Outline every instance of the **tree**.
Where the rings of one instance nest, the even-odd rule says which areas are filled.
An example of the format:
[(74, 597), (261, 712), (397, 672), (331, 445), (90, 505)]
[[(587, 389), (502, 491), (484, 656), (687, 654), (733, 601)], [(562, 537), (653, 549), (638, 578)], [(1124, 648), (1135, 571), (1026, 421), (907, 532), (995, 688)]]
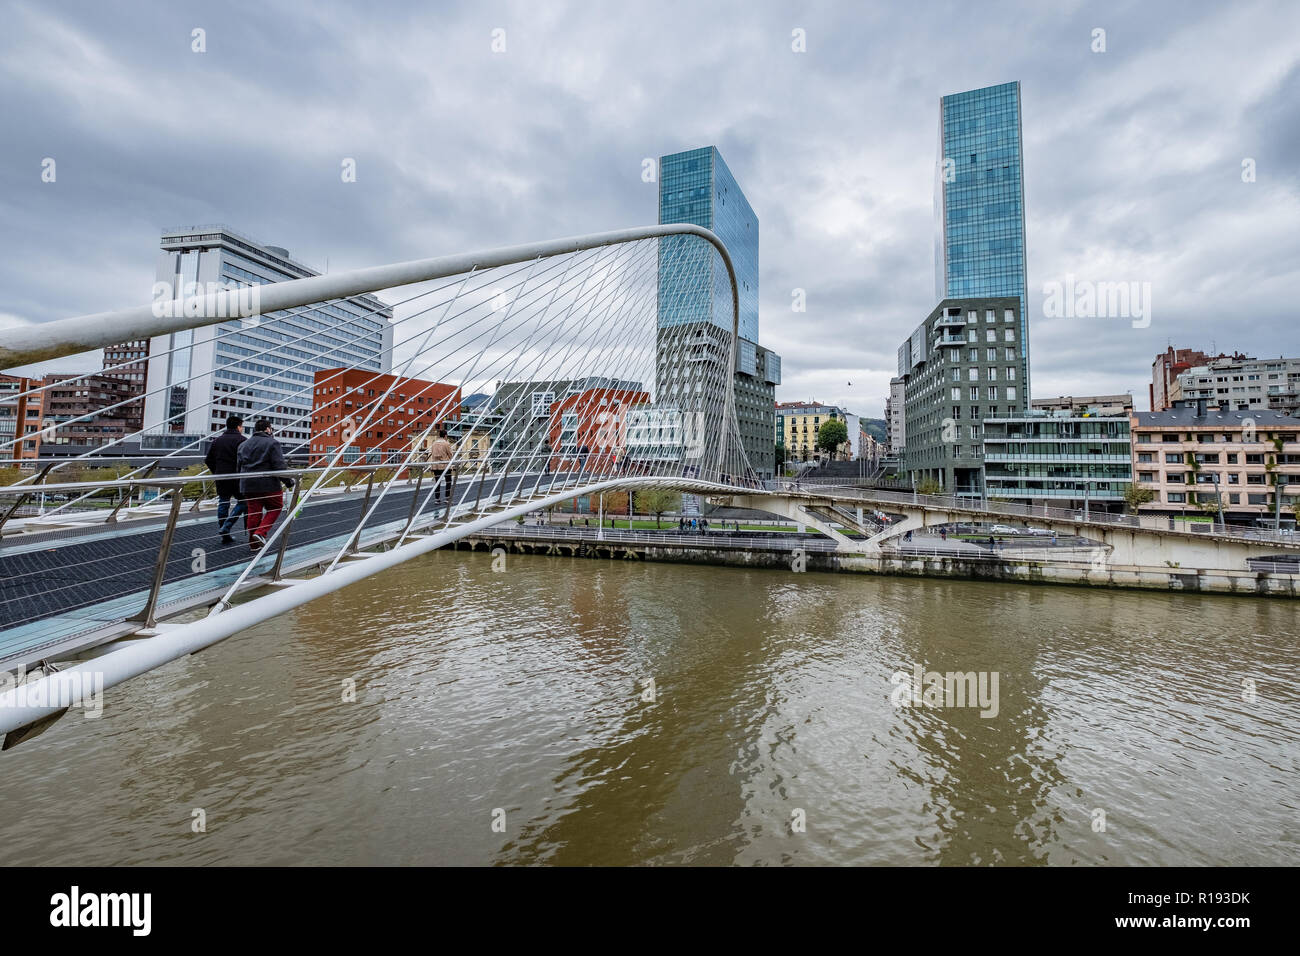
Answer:
[[(198, 481), (184, 483), (181, 489), (182, 499), (196, 499), (203, 496), (206, 482)], [(207, 471), (206, 466), (201, 463), (187, 467), (178, 473), (178, 477), (196, 476)], [(208, 486), (209, 493), (215, 493), (213, 486)]]
[(6, 486), (14, 484), (28, 475), (18, 466), (2, 466), (0, 469), (0, 485)]
[(919, 482), (916, 489), (918, 493), (926, 495), (939, 495), (942, 491), (942, 487), (936, 479), (928, 477)]
[(839, 446), (848, 442), (848, 431), (846, 423), (835, 418), (821, 424), (817, 432), (816, 447), (825, 451), (830, 459), (834, 459)]
[(786, 450), (783, 442), (777, 441), (775, 445), (775, 464), (777, 469), (781, 469), (787, 460)]
[(660, 527), (660, 520), (663, 513), (680, 510), (682, 503), (681, 493), (670, 489), (655, 488), (644, 491), (635, 492), (636, 507), (646, 513), (655, 515), (657, 528)]
[(1128, 508), (1131, 513), (1137, 513), (1142, 505), (1151, 502), (1154, 498), (1154, 492), (1137, 484), (1129, 484), (1124, 491), (1124, 497)]

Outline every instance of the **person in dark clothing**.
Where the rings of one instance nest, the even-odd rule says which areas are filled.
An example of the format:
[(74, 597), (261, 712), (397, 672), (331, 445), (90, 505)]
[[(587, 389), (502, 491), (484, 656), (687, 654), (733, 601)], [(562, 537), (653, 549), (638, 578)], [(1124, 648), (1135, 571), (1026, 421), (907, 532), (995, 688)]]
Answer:
[[(227, 418), (225, 432), (213, 441), (205, 457), (205, 464), (212, 475), (235, 475), (238, 471), (237, 451), (240, 445), (245, 441), (242, 418), (233, 414)], [(230, 533), (239, 517), (246, 516), (246, 505), (241, 496), (239, 479), (215, 480), (218, 499), (217, 518), (222, 545), (232, 544), (234, 540)]]
[(265, 546), (267, 538), (283, 507), (282, 486), (292, 488), (294, 483), (288, 476), (261, 475), (256, 473), (287, 470), (288, 466), (279, 442), (271, 436), (271, 422), (260, 418), (254, 426), (254, 434), (239, 446), (237, 454), (240, 476), (240, 489), (248, 510), (248, 527), (250, 535), (250, 550), (256, 552)]

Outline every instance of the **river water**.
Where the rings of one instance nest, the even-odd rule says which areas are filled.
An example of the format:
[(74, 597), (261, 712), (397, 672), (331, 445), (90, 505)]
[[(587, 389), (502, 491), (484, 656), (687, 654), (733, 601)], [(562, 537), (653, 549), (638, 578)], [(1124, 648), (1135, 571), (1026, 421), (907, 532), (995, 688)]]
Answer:
[[(42, 736), (0, 755), (0, 864), (1293, 864), (1300, 860), (1300, 747), (1296, 604), (1277, 600), (518, 556), (496, 572), (488, 555), (450, 552), (429, 555), (109, 691), (102, 719), (71, 713)], [(916, 664), (924, 671), (983, 673), (995, 707), (906, 705)]]

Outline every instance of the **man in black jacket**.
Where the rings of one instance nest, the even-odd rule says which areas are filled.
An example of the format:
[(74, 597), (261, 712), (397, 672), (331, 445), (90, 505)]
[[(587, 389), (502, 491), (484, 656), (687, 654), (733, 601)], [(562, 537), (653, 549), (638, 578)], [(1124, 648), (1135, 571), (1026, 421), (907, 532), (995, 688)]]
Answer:
[[(233, 414), (226, 419), (226, 431), (212, 442), (205, 458), (205, 464), (212, 475), (234, 475), (238, 470), (237, 452), (240, 445), (245, 441), (242, 418)], [(214, 482), (219, 500), (217, 515), (222, 544), (232, 544), (234, 540), (230, 533), (240, 516), (246, 515), (246, 506), (240, 494), (240, 483), (238, 479), (227, 479)], [(230, 507), (232, 499), (235, 505)]]
[(256, 422), (253, 435), (238, 448), (237, 459), (241, 475), (240, 489), (248, 509), (248, 527), (250, 534), (250, 551), (257, 552), (265, 546), (267, 537), (284, 507), (281, 486), (293, 488), (293, 480), (287, 476), (261, 475), (257, 473), (288, 470), (288, 465), (279, 442), (271, 436), (271, 422), (264, 418)]

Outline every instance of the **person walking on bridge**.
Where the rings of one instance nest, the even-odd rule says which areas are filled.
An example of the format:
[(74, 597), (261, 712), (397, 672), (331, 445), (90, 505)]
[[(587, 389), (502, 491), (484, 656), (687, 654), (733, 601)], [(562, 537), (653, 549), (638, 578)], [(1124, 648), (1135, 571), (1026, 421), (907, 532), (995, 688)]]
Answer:
[(435, 475), (434, 493), (435, 508), (440, 495), (445, 493), (449, 513), (453, 502), (455, 474), (451, 464), (454, 454), (454, 449), (449, 439), (446, 427), (439, 427), (437, 438), (430, 447), (430, 459)]
[[(237, 451), (245, 440), (242, 417), (232, 414), (227, 418), (225, 432), (213, 441), (203, 461), (212, 475), (235, 475), (238, 471)], [(247, 509), (240, 492), (240, 481), (236, 478), (215, 480), (215, 485), (218, 498), (217, 520), (222, 545), (234, 544), (234, 540), (230, 533), (239, 517), (246, 516)]]
[(266, 544), (266, 540), (283, 508), (282, 487), (293, 488), (293, 480), (287, 476), (261, 475), (257, 473), (289, 470), (280, 444), (271, 434), (271, 422), (264, 418), (256, 422), (253, 435), (239, 446), (237, 456), (240, 475), (240, 486), (248, 512), (249, 546), (253, 553), (259, 552)]

